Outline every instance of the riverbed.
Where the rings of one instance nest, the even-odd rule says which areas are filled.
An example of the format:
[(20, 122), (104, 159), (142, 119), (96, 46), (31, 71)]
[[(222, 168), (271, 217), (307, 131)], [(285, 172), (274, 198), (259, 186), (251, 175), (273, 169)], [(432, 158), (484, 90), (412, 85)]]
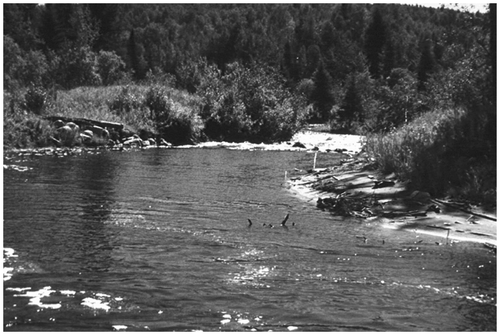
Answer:
[[(309, 151), (260, 150), (256, 147), (237, 151), (214, 146), (208, 148), (190, 148), (84, 152), (75, 156), (19, 156), (10, 160), (4, 174), (4, 331), (109, 331), (113, 330), (194, 331), (240, 331), (433, 331), (496, 330), (496, 254), (477, 243), (465, 242), (444, 245), (439, 237), (423, 237), (415, 233), (382, 228), (376, 223), (338, 217), (317, 209), (314, 202), (306, 201), (289, 189), (285, 177), (294, 171), (311, 169), (316, 153)], [(330, 150), (317, 155), (317, 167), (334, 165), (345, 156)], [(287, 213), (289, 217), (284, 228), (279, 225)]]

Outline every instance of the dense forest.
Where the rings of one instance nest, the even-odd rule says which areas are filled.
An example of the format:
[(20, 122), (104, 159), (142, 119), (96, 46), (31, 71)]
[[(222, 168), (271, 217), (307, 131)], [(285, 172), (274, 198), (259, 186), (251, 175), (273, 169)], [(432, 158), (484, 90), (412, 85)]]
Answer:
[[(4, 86), (7, 90), (28, 85), (39, 87), (69, 89), (79, 86), (106, 85), (164, 77), (170, 85), (196, 93), (200, 87), (204, 70), (214, 64), (223, 76), (236, 65), (254, 70), (265, 67), (275, 71), (284, 81), (287, 89), (302, 96), (312, 109), (309, 116), (313, 122), (337, 121), (333, 126), (346, 131), (370, 131), (387, 130), (439, 104), (444, 99), (441, 95), (470, 93), (445, 91), (443, 83), (455, 76), (465, 80), (473, 80), (471, 72), (492, 73), (485, 61), (489, 51), (489, 18), (486, 14), (394, 4), (381, 5), (343, 4), (318, 5), (302, 4), (223, 4), (163, 4), (145, 5), (123, 4), (5, 4), (4, 9)], [(482, 90), (475, 83), (459, 83), (472, 86), (456, 88)]]
[[(117, 115), (125, 111), (146, 114), (154, 123), (153, 130), (166, 134), (190, 132), (189, 139), (246, 140), (264, 142), (289, 139), (305, 122), (328, 124), (332, 132), (367, 134), (388, 134), (430, 112), (465, 109), (465, 119), (472, 129), (459, 131), (461, 140), (454, 140), (461, 148), (467, 140), (467, 154), (496, 156), (496, 70), (496, 5), (492, 5), (483, 13), (454, 9), (390, 4), (27, 4), (4, 4), (4, 108), (14, 114), (19, 109), (35, 115), (43, 115), (54, 111), (58, 95), (82, 87), (121, 87), (121, 91), (108, 99), (108, 110)], [(142, 96), (134, 95), (134, 87), (149, 87)], [(188, 103), (180, 107), (174, 96), (182, 96)]]

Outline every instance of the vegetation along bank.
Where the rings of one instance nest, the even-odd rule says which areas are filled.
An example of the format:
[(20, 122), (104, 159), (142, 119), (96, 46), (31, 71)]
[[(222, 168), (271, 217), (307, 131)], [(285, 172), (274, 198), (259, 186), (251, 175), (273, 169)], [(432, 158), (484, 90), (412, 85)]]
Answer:
[(492, 4), (482, 12), (472, 12), (459, 8), (433, 8), (394, 4), (33, 4), (4, 4), (4, 149), (57, 146), (78, 147), (140, 143), (184, 144), (211, 141), (270, 143), (289, 140), (308, 123), (324, 123), (330, 132), (366, 135), (366, 151), (382, 174), (394, 173), (399, 180), (410, 180), (416, 188), (436, 194), (496, 204), (496, 5)]

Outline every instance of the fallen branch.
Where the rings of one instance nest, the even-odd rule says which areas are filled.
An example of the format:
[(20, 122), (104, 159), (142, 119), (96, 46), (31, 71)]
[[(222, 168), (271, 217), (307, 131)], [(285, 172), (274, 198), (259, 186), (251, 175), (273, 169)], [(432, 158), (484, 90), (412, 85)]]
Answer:
[(452, 228), (438, 226), (434, 225), (426, 225), (427, 227), (432, 228), (444, 230), (448, 230), (448, 231)]
[(449, 203), (436, 199), (429, 199), (433, 202), (451, 207), (462, 211), (469, 214), (497, 222), (497, 219), (486, 215), (473, 212), (469, 210), (464, 209), (458, 206), (453, 205)]
[(315, 179), (315, 180), (298, 184), (297, 184), (298, 186), (312, 184), (320, 181), (323, 180), (330, 178), (335, 179), (333, 180), (338, 181), (339, 179), (332, 175), (327, 175), (327, 176)]

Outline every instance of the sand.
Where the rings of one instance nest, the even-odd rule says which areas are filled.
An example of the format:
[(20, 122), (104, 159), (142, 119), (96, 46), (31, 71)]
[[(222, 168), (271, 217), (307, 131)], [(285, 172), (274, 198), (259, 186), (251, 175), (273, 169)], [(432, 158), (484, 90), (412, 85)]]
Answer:
[[(370, 168), (370, 158), (360, 153), (364, 137), (352, 135), (338, 135), (309, 131), (305, 131), (296, 135), (294, 140), (299, 141), (309, 147), (317, 146), (320, 150), (345, 148), (346, 158), (340, 166), (323, 169), (319, 169), (288, 178), (289, 191), (315, 207), (319, 198), (336, 198), (338, 192), (344, 191), (343, 196), (347, 195), (354, 198), (377, 199), (377, 204), (363, 212), (356, 212), (372, 225), (376, 223), (383, 229), (405, 230), (414, 233), (438, 236), (448, 243), (463, 241), (482, 243), (488, 248), (496, 250), (497, 240), (496, 208), (487, 210), (479, 206), (454, 202), (452, 199), (442, 199), (434, 198), (424, 190), (413, 190), (408, 183), (399, 181), (394, 175), (379, 175), (376, 170)], [(429, 208), (437, 208), (439, 212), (431, 211), (425, 211)]]

